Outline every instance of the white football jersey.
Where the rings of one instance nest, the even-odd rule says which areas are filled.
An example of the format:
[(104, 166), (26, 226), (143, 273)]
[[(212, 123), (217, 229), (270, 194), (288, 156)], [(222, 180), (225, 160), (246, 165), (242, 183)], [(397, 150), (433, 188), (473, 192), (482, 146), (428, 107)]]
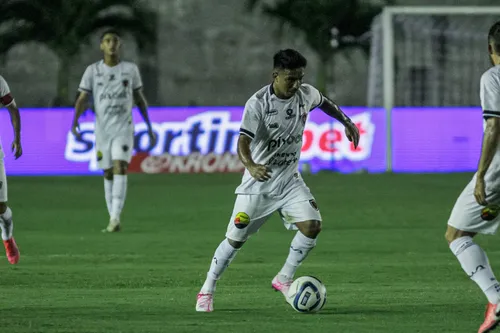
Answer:
[(134, 103), (133, 91), (142, 88), (142, 80), (137, 65), (131, 62), (122, 61), (115, 66), (111, 67), (107, 65), (102, 60), (87, 67), (79, 86), (79, 90), (93, 94), (96, 122), (95, 133), (97, 141), (105, 140), (112, 137), (133, 135), (134, 131), (134, 125), (132, 119), (132, 110)]
[(303, 133), (309, 112), (323, 103), (323, 97), (317, 89), (308, 84), (302, 84), (294, 96), (288, 99), (280, 99), (275, 95), (271, 84), (261, 89), (250, 98), (246, 103), (240, 130), (240, 135), (249, 136), (252, 140), (250, 147), (252, 156), (255, 163), (268, 166), (271, 171), (271, 180), (260, 182), (253, 178), (246, 169), (241, 183), (236, 190), (235, 194), (263, 194), (280, 195), (285, 187), (294, 177), (298, 177), (298, 164), (300, 157)]
[[(483, 116), (485, 120), (490, 117), (500, 117), (500, 64), (499, 66), (495, 66), (486, 71), (482, 76), (480, 82), (480, 95), (481, 105), (483, 112)], [(500, 184), (500, 144), (499, 146), (485, 176), (485, 181), (487, 189), (498, 191)]]

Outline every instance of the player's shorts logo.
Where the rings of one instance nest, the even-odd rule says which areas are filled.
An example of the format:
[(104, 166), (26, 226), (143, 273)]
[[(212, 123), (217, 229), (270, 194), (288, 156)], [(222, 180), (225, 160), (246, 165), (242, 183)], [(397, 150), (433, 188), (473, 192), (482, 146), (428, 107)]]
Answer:
[(488, 205), (481, 210), (481, 218), (486, 221), (491, 221), (493, 220), (499, 215), (500, 211), (500, 207), (499, 205), (491, 204), (489, 205)]
[(127, 80), (123, 80), (122, 82), (124, 87), (128, 87), (129, 83), (129, 81)]
[(103, 155), (101, 151), (97, 151), (97, 161), (101, 161), (103, 159)]
[(317, 204), (314, 199), (310, 199), (312, 200), (309, 200), (310, 205), (316, 210), (318, 211), (319, 209), (317, 205)]
[(129, 146), (127, 145), (123, 145), (122, 148), (124, 152), (127, 152), (129, 150)]
[(247, 227), (250, 222), (250, 218), (249, 218), (248, 214), (247, 214), (243, 212), (238, 212), (240, 213), (237, 213), (235, 218), (234, 221), (235, 226), (239, 229), (243, 229), (243, 228)]

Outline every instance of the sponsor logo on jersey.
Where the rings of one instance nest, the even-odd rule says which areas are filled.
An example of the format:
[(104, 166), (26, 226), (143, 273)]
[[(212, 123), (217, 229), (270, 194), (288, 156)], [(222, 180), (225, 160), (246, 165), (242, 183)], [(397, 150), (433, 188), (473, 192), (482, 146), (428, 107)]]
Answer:
[(299, 144), (302, 140), (302, 134), (298, 134), (295, 136), (292, 135), (285, 138), (279, 137), (277, 139), (273, 139), (269, 141), (267, 145), (267, 149), (268, 151), (279, 148), (286, 145)]
[(287, 109), (286, 112), (287, 116), (284, 118), (288, 120), (295, 118), (296, 114), (293, 109)]
[(99, 101), (107, 100), (111, 100), (124, 99), (128, 98), (128, 95), (126, 91), (124, 89), (123, 91), (111, 93), (101, 93), (99, 96)]

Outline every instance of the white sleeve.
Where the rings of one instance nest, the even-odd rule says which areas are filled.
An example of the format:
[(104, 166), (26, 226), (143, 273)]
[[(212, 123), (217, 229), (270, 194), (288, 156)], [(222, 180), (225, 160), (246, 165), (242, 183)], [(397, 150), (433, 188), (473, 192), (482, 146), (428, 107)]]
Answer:
[(11, 94), (10, 89), (5, 79), (1, 76), (0, 77), (0, 101), (2, 105), (7, 106), (11, 104), (14, 100)]
[(493, 71), (489, 70), (481, 76), (480, 87), (480, 93), (481, 105), (483, 112), (483, 118), (496, 117), (500, 117), (500, 82), (499, 78), (495, 76)]
[(138, 66), (134, 64), (133, 68), (132, 79), (132, 89), (135, 90), (141, 89), (143, 85), (142, 80)]
[(323, 103), (324, 99), (323, 95), (320, 92), (320, 91), (313, 86), (309, 84), (303, 84), (304, 87), (305, 85), (305, 93), (310, 102), (311, 108), (310, 106), (310, 111), (311, 111), (318, 107)]
[(256, 133), (261, 123), (262, 117), (261, 108), (260, 104), (256, 98), (250, 98), (245, 105), (243, 116), (240, 128), (240, 134), (248, 137), (254, 139)]
[(79, 87), (79, 91), (91, 93), (92, 92), (93, 82), (93, 70), (92, 65), (91, 65), (86, 68), (86, 69), (82, 77)]

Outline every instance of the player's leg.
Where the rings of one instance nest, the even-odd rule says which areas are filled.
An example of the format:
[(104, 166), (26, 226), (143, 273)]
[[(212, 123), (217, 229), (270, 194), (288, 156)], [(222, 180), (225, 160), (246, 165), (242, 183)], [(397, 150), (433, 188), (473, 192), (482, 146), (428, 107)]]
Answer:
[[(473, 193), (474, 186), (474, 182), (470, 182), (466, 187), (459, 197), (452, 211), (449, 219), (445, 237), (453, 254), (456, 256), (462, 268), (472, 281), (476, 283), (483, 292), (488, 300), (488, 304), (485, 321), (481, 326), (479, 332), (487, 332), (497, 326), (499, 321), (500, 285), (493, 272), (487, 256), (485, 252), (478, 244), (474, 242), (473, 238), (477, 233), (488, 234), (495, 234), (500, 222), (498, 217), (490, 221), (486, 221), (481, 218), (481, 212), (484, 207), (476, 203)], [(498, 194), (490, 193), (487, 198), (488, 202), (499, 203), (499, 198)]]
[(237, 254), (239, 250), (250, 236), (258, 231), (272, 213), (272, 201), (266, 200), (261, 195), (238, 195), (234, 207), (232, 215), (227, 228), (226, 237), (218, 246), (212, 258), (212, 261), (204, 283), (197, 297), (196, 311), (203, 312), (209, 312), (213, 311), (213, 295), (215, 291), (217, 282)]
[[(108, 210), (109, 216), (110, 221), (111, 219), (112, 195), (113, 187), (113, 167), (111, 158), (110, 141), (104, 141), (97, 137), (96, 140), (96, 145), (97, 163), (99, 169), (103, 170), (104, 182), (104, 192), (106, 204)], [(107, 231), (107, 229), (104, 229), (103, 232)]]
[(13, 236), (13, 230), (14, 226), (12, 217), (12, 213), (11, 209), (7, 206), (7, 182), (3, 159), (0, 159), (0, 225), (2, 241), (3, 241), (6, 252), (7, 260), (12, 264), (17, 264), (20, 258), (20, 254), (17, 245)]
[(317, 239), (322, 227), (321, 221), (322, 219), (314, 198), (304, 189), (304, 195), (301, 197), (309, 197), (304, 200), (285, 205), (279, 212), (287, 228), (293, 230), (298, 229), (292, 241), (289, 249), (289, 253), (283, 266), (279, 272), (272, 281), (272, 286), (275, 290), (280, 291), (286, 296), (297, 270), (301, 264), (306, 258), (311, 250), (316, 246)]
[(125, 202), (127, 191), (128, 178), (127, 173), (128, 165), (132, 157), (133, 143), (133, 137), (117, 137), (111, 143), (111, 156), (113, 168), (113, 178), (112, 199), (110, 224), (107, 229), (108, 232), (120, 231), (121, 227), (121, 215)]
[(112, 200), (113, 180), (113, 168), (111, 167), (112, 168), (105, 169), (103, 174), (104, 178), (104, 183), (105, 195), (106, 205), (108, 210), (109, 216), (111, 219), (112, 204)]

